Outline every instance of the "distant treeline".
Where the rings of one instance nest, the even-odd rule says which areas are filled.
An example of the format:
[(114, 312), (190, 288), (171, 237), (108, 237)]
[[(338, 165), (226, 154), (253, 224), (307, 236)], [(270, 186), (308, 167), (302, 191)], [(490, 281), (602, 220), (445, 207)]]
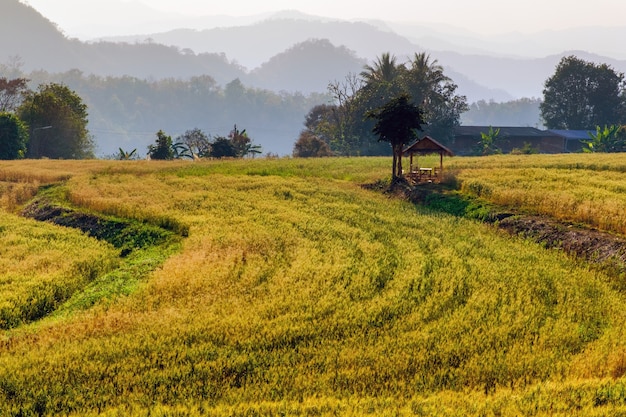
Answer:
[(267, 152), (275, 154), (290, 154), (303, 124), (305, 114), (316, 105), (329, 102), (330, 96), (323, 94), (278, 93), (266, 90), (247, 87), (238, 78), (221, 87), (210, 75), (198, 76), (187, 79), (177, 79), (145, 80), (129, 76), (117, 77), (106, 77), (84, 74), (77, 70), (54, 74), (38, 72), (22, 75), (34, 85), (52, 82), (65, 84), (76, 92), (88, 106), (89, 120), (89, 129), (96, 142), (96, 152), (100, 157), (116, 153), (120, 147), (126, 149), (137, 148), (139, 155), (146, 155), (149, 144), (153, 143), (157, 131), (161, 130), (174, 137), (196, 127), (212, 136), (226, 136), (235, 124), (245, 126), (251, 138)]
[(500, 103), (493, 101), (480, 100), (470, 105), (468, 111), (462, 114), (461, 119), (461, 124), (466, 125), (491, 126), (528, 126), (532, 127), (543, 128), (543, 122), (541, 118), (540, 105), (542, 100), (538, 98), (524, 98)]
[[(85, 74), (77, 70), (53, 74), (41, 71), (21, 75), (31, 80), (32, 85), (52, 82), (65, 84), (76, 92), (88, 106), (89, 120), (89, 130), (95, 139), (97, 156), (114, 155), (120, 147), (126, 149), (137, 149), (139, 156), (145, 156), (149, 145), (154, 142), (156, 132), (162, 130), (174, 137), (197, 127), (213, 137), (227, 135), (235, 124), (245, 127), (253, 141), (262, 146), (264, 152), (281, 155), (291, 154), (295, 142), (304, 126), (305, 116), (316, 105), (331, 103), (332, 99), (329, 93), (308, 94), (279, 92), (248, 87), (237, 78), (223, 86), (219, 85), (213, 77), (207, 75), (181, 79), (146, 80), (128, 76), (118, 77), (105, 77)], [(469, 110), (461, 118), (463, 124), (491, 125), (534, 126), (540, 125), (539, 107), (540, 99), (525, 99), (501, 103), (480, 101), (469, 105)]]

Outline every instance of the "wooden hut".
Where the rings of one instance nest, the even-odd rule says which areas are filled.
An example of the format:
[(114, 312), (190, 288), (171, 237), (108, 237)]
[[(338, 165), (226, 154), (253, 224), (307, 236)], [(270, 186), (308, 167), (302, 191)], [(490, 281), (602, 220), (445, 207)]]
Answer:
[[(443, 156), (454, 156), (452, 151), (429, 136), (425, 136), (403, 150), (403, 156), (410, 156), (410, 166), (409, 177), (418, 181), (426, 179), (426, 180), (430, 180), (434, 179), (441, 180), (443, 171)], [(420, 167), (417, 163), (417, 157), (414, 164), (414, 155), (430, 155), (432, 154), (439, 154), (440, 158), (439, 167)]]

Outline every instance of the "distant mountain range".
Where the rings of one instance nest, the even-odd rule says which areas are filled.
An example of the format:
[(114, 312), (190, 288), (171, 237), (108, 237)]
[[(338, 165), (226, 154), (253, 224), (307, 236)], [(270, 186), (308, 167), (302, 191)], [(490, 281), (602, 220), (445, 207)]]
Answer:
[(626, 27), (605, 29), (589, 28), (532, 35), (517, 34), (498, 39), (485, 38), (456, 29), (380, 22), (358, 22), (342, 21), (304, 15), (296, 12), (285, 12), (251, 23), (249, 18), (243, 25), (200, 30), (184, 29), (122, 37), (104, 38), (87, 42), (66, 38), (55, 25), (33, 9), (15, 0), (4, 0), (0, 5), (0, 15), (12, 17), (3, 21), (0, 30), (0, 62), (19, 55), (26, 71), (42, 69), (52, 73), (74, 69), (99, 75), (128, 75), (143, 78), (177, 78), (205, 74), (211, 75), (222, 85), (238, 78), (247, 85), (279, 91), (324, 92), (329, 82), (342, 79), (349, 73), (359, 73), (365, 63), (370, 62), (384, 52), (391, 52), (402, 60), (424, 50), (445, 67), (446, 72), (459, 86), (458, 92), (467, 96), (470, 103), (481, 99), (501, 101), (524, 97), (541, 97), (544, 81), (551, 75), (562, 56), (573, 55), (590, 61), (607, 63), (617, 70), (626, 72), (626, 61), (580, 50), (570, 50), (543, 56), (531, 55), (532, 50), (555, 51), (558, 45), (579, 46), (590, 51), (625, 50), (614, 46), (626, 38)]

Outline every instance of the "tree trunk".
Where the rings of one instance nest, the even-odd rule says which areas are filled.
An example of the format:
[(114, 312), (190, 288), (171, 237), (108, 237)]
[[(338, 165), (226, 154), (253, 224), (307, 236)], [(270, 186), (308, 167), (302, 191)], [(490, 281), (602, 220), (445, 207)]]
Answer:
[(397, 145), (397, 149), (395, 150), (397, 157), (396, 155), (397, 161), (397, 176), (399, 177), (403, 177), (402, 160), (402, 154), (403, 146), (404, 145), (401, 144)]

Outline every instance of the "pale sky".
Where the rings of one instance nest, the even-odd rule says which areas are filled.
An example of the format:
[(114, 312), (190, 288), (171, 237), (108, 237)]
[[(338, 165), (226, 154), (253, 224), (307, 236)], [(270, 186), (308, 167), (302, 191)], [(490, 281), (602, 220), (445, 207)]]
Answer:
[[(193, 0), (19, 0), (29, 4), (58, 26), (69, 36), (82, 38), (109, 35), (140, 33), (141, 29), (150, 26), (163, 19), (173, 19), (181, 15), (191, 17), (211, 15), (248, 16), (285, 10), (296, 10), (309, 14), (340, 19), (380, 19), (388, 21), (442, 23), (467, 29), (477, 33), (488, 34), (515, 32), (530, 33), (544, 30), (583, 26), (625, 26), (626, 0), (596, 0), (592, 1), (570, 0), (388, 0), (381, 1), (363, 0)], [(150, 13), (143, 6), (162, 13), (161, 15)], [(165, 31), (170, 29), (165, 22), (162, 27)]]

